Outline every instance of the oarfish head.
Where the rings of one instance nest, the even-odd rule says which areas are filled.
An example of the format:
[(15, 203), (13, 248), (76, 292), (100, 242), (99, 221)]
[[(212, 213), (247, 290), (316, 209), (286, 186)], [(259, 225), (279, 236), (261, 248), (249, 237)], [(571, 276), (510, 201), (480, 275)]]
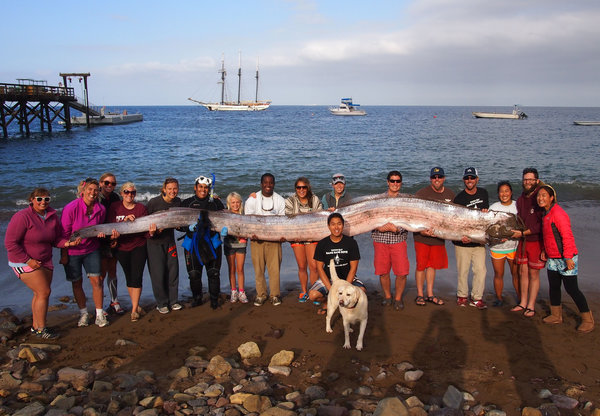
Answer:
[(490, 244), (497, 244), (513, 236), (513, 230), (523, 230), (524, 226), (517, 216), (513, 214), (505, 214), (509, 216), (491, 225), (486, 229), (486, 233)]

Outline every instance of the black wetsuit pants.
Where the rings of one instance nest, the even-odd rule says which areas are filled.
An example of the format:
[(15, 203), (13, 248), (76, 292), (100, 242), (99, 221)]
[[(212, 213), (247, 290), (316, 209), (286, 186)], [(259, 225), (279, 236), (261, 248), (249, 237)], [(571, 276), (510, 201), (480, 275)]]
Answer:
[(219, 246), (215, 251), (217, 255), (215, 259), (212, 260), (207, 264), (203, 266), (201, 262), (197, 257), (195, 253), (184, 250), (186, 265), (190, 282), (190, 287), (193, 297), (193, 305), (196, 306), (202, 304), (203, 285), (202, 284), (202, 271), (205, 267), (207, 276), (211, 307), (214, 309), (218, 307), (218, 302), (220, 291), (220, 272), (222, 257), (222, 248)]

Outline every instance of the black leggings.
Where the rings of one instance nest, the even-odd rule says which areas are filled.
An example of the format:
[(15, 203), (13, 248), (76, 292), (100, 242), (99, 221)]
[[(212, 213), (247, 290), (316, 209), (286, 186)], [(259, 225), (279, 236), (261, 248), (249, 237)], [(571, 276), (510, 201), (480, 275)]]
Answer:
[(117, 250), (117, 259), (121, 265), (126, 278), (127, 287), (134, 288), (142, 288), (143, 273), (147, 258), (147, 251), (145, 243), (144, 245), (137, 247), (130, 251)]
[(561, 282), (564, 283), (565, 290), (572, 298), (581, 313), (589, 312), (590, 311), (585, 297), (578, 287), (577, 276), (563, 276), (557, 271), (547, 270), (549, 288), (550, 304), (553, 306), (561, 306)]

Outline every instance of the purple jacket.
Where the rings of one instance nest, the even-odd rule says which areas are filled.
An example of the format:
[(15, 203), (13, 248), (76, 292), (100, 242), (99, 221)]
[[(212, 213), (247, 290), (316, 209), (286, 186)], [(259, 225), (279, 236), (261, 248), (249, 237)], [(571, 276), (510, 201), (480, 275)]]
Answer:
[(544, 214), (544, 209), (537, 204), (537, 194), (540, 188), (541, 184), (528, 196), (524, 192), (517, 200), (517, 205), (518, 215), (523, 221), (526, 228), (530, 230), (531, 234), (525, 236), (525, 241), (539, 241), (543, 242), (541, 235), (542, 231), (542, 217)]
[[(98, 202), (94, 204), (93, 210), (91, 216), (86, 216), (87, 207), (82, 198), (78, 198), (65, 206), (62, 213), (61, 220), (64, 234), (64, 238), (68, 239), (73, 232), (85, 227), (104, 223), (106, 212), (106, 208)], [(96, 250), (100, 247), (100, 241), (96, 237), (83, 239), (79, 245), (68, 249), (68, 255), (79, 255), (88, 254)]]
[(52, 258), (52, 247), (62, 247), (66, 241), (63, 237), (62, 227), (56, 211), (49, 207), (46, 210), (46, 220), (42, 219), (31, 206), (15, 213), (9, 222), (5, 237), (5, 246), (7, 250), (8, 258), (8, 262), (19, 263), (25, 263), (30, 259), (34, 259), (41, 262), (42, 266), (51, 270), (53, 269)]

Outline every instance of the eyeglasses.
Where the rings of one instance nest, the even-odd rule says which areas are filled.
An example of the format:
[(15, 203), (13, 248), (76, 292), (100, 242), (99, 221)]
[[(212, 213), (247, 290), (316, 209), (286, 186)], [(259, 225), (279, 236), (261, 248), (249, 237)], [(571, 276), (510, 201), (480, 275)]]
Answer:
[(298, 185), (300, 186), (296, 186), (296, 189), (300, 190), (304, 189), (308, 189), (308, 187), (306, 186)]
[(445, 177), (441, 175), (434, 175), (429, 178), (434, 179), (442, 179)]
[(35, 200), (39, 203), (41, 203), (43, 201), (47, 203), (50, 202), (51, 198), (52, 197), (46, 196), (48, 197), (35, 197)]
[(134, 196), (138, 193), (137, 192), (136, 190), (125, 190), (122, 192), (126, 195), (132, 194), (130, 195)]
[(108, 181), (104, 180), (106, 181), (103, 181), (103, 184), (106, 186), (113, 186), (113, 187), (117, 185), (117, 183), (116, 182), (112, 182)]
[(402, 180), (398, 179), (389, 179), (388, 182), (393, 183), (402, 183)]
[(462, 179), (464, 180), (474, 180), (477, 178), (474, 176), (467, 176)]

